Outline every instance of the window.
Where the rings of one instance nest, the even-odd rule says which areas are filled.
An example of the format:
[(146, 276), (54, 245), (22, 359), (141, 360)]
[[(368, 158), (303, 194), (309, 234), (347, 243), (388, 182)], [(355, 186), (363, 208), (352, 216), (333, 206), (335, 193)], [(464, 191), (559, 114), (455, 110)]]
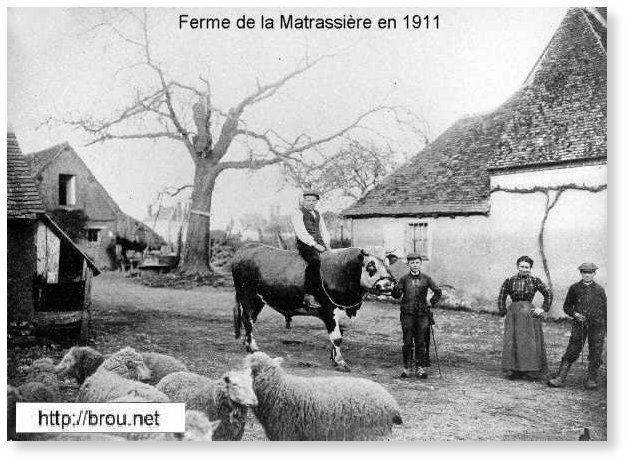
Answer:
[(420, 253), (424, 260), (429, 258), (428, 222), (419, 222), (417, 223), (412, 223), (408, 225), (408, 231), (407, 252)]
[(87, 241), (90, 242), (98, 242), (99, 240), (99, 235), (100, 229), (87, 229)]
[(67, 174), (59, 174), (59, 205), (66, 206), (72, 206), (76, 204), (76, 176)]

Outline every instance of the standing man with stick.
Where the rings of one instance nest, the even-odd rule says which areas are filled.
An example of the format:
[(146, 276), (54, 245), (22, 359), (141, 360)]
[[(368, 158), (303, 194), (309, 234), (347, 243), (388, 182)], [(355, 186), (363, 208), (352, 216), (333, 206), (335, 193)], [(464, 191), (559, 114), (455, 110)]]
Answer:
[(432, 307), (438, 304), (442, 294), (441, 290), (428, 275), (421, 273), (422, 263), (421, 254), (411, 253), (406, 257), (411, 271), (399, 280), (392, 292), (392, 297), (397, 298), (402, 297), (400, 309), (401, 313), (400, 317), (403, 335), (403, 370), (399, 377), (404, 378), (409, 378), (413, 364), (413, 374), (420, 378), (427, 378), (428, 374), (422, 367), (426, 353), (425, 346), (430, 327), (430, 311), (427, 301), (427, 294), (430, 288), (433, 292), (430, 302)]
[(578, 267), (582, 280), (570, 286), (566, 296), (563, 309), (566, 314), (573, 318), (572, 330), (566, 351), (561, 361), (561, 365), (557, 375), (548, 381), (548, 385), (552, 387), (563, 387), (570, 367), (577, 359), (583, 349), (586, 340), (588, 340), (589, 350), (588, 361), (589, 361), (587, 378), (585, 384), (586, 389), (594, 389), (598, 388), (597, 375), (600, 366), (607, 325), (607, 297), (604, 289), (593, 280), (598, 267), (592, 263), (583, 263)]
[(300, 255), (307, 263), (304, 288), (305, 292), (303, 304), (306, 310), (316, 310), (321, 308), (320, 302), (325, 300), (322, 287), (320, 271), (321, 263), (320, 254), (330, 248), (330, 237), (320, 213), (315, 208), (320, 198), (318, 191), (304, 191), (302, 205), (292, 216), (292, 222), (296, 236), (297, 248)]

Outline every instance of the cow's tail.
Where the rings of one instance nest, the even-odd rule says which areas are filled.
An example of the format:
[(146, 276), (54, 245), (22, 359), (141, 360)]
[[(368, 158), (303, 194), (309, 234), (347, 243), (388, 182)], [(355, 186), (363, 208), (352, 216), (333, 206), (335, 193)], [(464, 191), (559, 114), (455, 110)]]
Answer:
[(242, 314), (241, 303), (238, 295), (238, 291), (235, 291), (235, 304), (233, 310), (233, 319), (235, 339), (239, 339), (241, 336), (242, 318)]

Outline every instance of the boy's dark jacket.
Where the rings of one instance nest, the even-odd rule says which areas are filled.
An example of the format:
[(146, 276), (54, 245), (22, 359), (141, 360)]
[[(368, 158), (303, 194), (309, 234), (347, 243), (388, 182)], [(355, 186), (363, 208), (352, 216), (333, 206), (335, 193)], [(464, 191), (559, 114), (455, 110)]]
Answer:
[[(429, 307), (426, 299), (429, 287), (433, 291), (433, 295), (430, 301), (431, 306), (435, 306), (440, 300), (442, 293), (441, 289), (434, 283), (431, 277), (421, 272), (418, 276), (414, 276), (409, 272), (400, 278), (392, 292), (392, 297), (399, 298), (402, 296), (401, 305), (401, 313), (408, 314), (423, 314), (429, 312)], [(414, 281), (420, 281), (414, 286)]]
[(586, 322), (592, 324), (606, 325), (607, 319), (607, 299), (605, 291), (600, 285), (595, 282), (587, 285), (580, 281), (570, 286), (564, 304), (563, 309), (566, 314), (573, 317), (576, 312), (581, 314), (586, 317)]

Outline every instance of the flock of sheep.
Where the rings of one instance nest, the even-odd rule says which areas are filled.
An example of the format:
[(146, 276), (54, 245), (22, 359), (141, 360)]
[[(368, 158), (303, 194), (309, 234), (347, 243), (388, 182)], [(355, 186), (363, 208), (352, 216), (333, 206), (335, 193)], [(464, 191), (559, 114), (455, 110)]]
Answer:
[[(227, 372), (215, 379), (189, 372), (185, 364), (171, 356), (152, 352), (139, 352), (128, 346), (107, 357), (92, 348), (75, 346), (70, 349), (57, 365), (50, 357), (37, 360), (28, 367), (25, 383), (18, 387), (8, 386), (8, 439), (13, 440), (189, 440), (193, 441), (238, 440), (242, 438), (250, 407), (270, 440), (365, 440), (386, 438), (391, 432), (393, 424), (402, 424), (400, 410), (394, 398), (379, 384), (370, 380), (353, 377), (302, 377), (287, 373), (281, 366), (282, 358), (273, 358), (262, 352), (253, 353), (245, 358), (241, 369)], [(75, 402), (183, 402), (186, 406), (186, 424), (184, 433), (150, 433), (92, 434), (69, 433), (16, 434), (15, 429), (15, 402), (62, 402), (59, 386), (59, 378), (72, 377), (80, 386)]]

